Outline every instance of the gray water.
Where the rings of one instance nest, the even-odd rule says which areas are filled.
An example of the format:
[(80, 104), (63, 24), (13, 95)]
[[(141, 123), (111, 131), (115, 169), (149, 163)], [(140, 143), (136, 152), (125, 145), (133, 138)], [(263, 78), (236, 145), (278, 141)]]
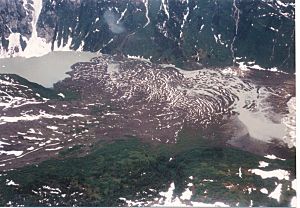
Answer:
[(45, 87), (53, 87), (53, 84), (69, 76), (65, 73), (71, 70), (71, 66), (75, 63), (79, 62), (88, 61), (94, 57), (98, 55), (90, 52), (66, 51), (56, 51), (40, 57), (25, 58), (21, 57), (8, 58), (0, 59), (0, 73), (9, 73), (16, 74), (25, 78), (32, 82), (35, 82), (44, 86)]

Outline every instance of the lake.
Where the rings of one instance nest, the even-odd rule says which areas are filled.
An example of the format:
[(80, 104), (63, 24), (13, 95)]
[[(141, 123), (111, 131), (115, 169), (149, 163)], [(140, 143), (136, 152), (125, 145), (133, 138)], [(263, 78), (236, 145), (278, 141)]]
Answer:
[(25, 78), (32, 82), (35, 82), (44, 86), (45, 87), (53, 87), (53, 84), (69, 76), (65, 73), (71, 70), (70, 66), (71, 67), (74, 63), (87, 61), (98, 55), (95, 53), (88, 52), (68, 51), (56, 51), (40, 57), (25, 58), (23, 57), (17, 57), (0, 59), (0, 73), (9, 73), (16, 74)]

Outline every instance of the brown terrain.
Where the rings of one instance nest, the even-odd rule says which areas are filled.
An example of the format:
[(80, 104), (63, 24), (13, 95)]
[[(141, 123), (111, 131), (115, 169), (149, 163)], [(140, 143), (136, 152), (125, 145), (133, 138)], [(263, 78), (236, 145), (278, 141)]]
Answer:
[[(55, 84), (53, 89), (59, 93), (60, 99), (47, 99), (38, 94), (32, 89), (7, 75), (0, 75), (0, 171), (17, 168), (29, 164), (37, 163), (55, 156), (61, 151), (79, 144), (85, 145), (88, 153), (88, 147), (98, 141), (115, 139), (128, 135), (133, 136), (152, 143), (175, 143), (182, 129), (187, 128), (192, 132), (200, 132), (204, 138), (217, 137), (220, 145), (233, 146), (262, 155), (275, 152), (288, 157), (290, 149), (278, 138), (266, 141), (251, 137), (245, 124), (239, 120), (240, 111), (253, 112), (262, 111), (271, 123), (280, 124), (281, 120), (288, 112), (287, 103), (291, 97), (295, 96), (295, 76), (275, 72), (251, 70), (246, 72), (233, 67), (229, 70), (219, 69), (205, 69), (194, 71), (184, 71), (169, 65), (160, 65), (141, 60), (102, 55), (87, 62), (73, 64), (69, 77)], [(74, 98), (68, 98), (71, 94)]]

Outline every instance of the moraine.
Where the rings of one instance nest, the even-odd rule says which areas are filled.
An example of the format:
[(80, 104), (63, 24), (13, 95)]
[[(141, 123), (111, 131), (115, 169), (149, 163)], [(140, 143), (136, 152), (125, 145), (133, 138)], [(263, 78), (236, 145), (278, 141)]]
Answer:
[[(22, 165), (24, 161), (31, 163), (37, 153), (53, 156), (62, 148), (67, 148), (81, 142), (93, 143), (99, 138), (111, 139), (127, 135), (138, 137), (147, 142), (176, 143), (179, 135), (184, 128), (195, 133), (199, 132), (208, 139), (220, 134), (221, 138), (218, 142), (261, 155), (272, 154), (285, 157), (294, 145), (294, 134), (293, 119), (296, 112), (292, 110), (294, 102), (290, 101), (295, 95), (294, 76), (276, 72), (249, 70), (242, 70), (236, 67), (230, 67), (223, 69), (205, 69), (190, 71), (183, 70), (170, 65), (161, 65), (137, 58), (126, 58), (117, 56), (101, 55), (88, 62), (81, 62), (73, 65), (71, 72), (68, 66), (76, 59), (86, 60), (95, 54), (76, 52), (54, 52), (43, 57), (27, 59), (18, 58), (10, 59), (4, 59), (2, 63), (4, 72), (8, 72), (14, 68), (19, 70), (10, 71), (49, 88), (37, 87), (30, 83), (12, 75), (1, 75), (1, 104), (0, 127), (2, 134), (1, 142), (5, 142), (9, 139), (14, 138), (12, 146), (4, 146), (1, 156), (1, 162), (14, 160), (15, 162), (1, 167), (1, 169)], [(26, 73), (27, 69), (31, 68), (34, 63), (47, 63), (35, 68), (37, 73)], [(7, 149), (18, 151), (18, 155), (10, 154)], [(54, 71), (54, 77), (47, 74), (51, 67)], [(57, 60), (62, 57), (67, 61), (63, 63)], [(40, 77), (40, 71), (47, 69)], [(56, 128), (43, 128), (46, 126), (53, 126)], [(66, 77), (59, 81), (58, 77)]]

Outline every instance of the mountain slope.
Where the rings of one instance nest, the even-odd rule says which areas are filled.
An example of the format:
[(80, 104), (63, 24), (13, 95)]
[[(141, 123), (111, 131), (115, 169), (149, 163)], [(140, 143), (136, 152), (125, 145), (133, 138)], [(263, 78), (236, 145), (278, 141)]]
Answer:
[(251, 65), (257, 65), (267, 68), (277, 67), (278, 69), (294, 73), (295, 67), (294, 61), (295, 39), (294, 20), (295, 6), (293, 0), (275, 0), (271, 1), (251, 0), (205, 0), (201, 1), (191, 0), (130, 0), (126, 1), (106, 0), (45, 0), (23, 1), (19, 0), (9, 1), (0, 2), (1, 19), (0, 17), (1, 36), (0, 51), (1, 57), (16, 56), (32, 56), (44, 54), (52, 50), (81, 50), (113, 54), (118, 53), (140, 56), (164, 63), (174, 63), (180, 66), (187, 61), (196, 61), (205, 66), (225, 66), (240, 63)]

